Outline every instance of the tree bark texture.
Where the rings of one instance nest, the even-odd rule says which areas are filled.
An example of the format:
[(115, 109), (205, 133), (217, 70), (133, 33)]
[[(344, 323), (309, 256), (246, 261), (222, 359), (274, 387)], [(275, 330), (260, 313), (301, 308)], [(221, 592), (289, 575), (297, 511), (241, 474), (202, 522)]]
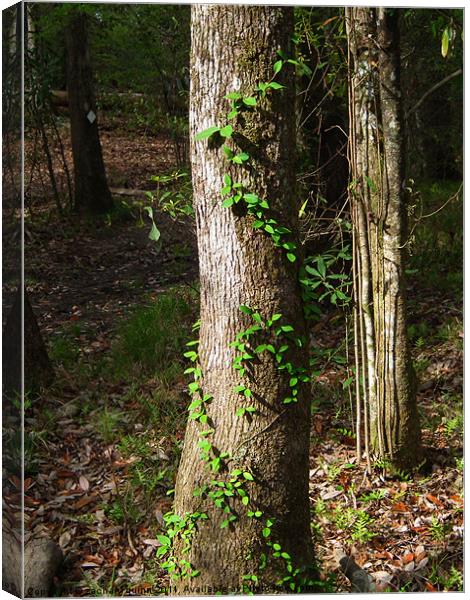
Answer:
[[(229, 453), (226, 470), (218, 474), (220, 479), (235, 467), (253, 473), (254, 479), (245, 486), (250, 498), (248, 507), (233, 497), (232, 504), (239, 518), (227, 528), (220, 529), (225, 514), (208, 499), (193, 496), (193, 490), (215, 479), (199, 456), (199, 423), (188, 422), (176, 486), (175, 511), (178, 515), (204, 510), (209, 518), (199, 524), (186, 559), (200, 572), (199, 576), (177, 583), (177, 592), (241, 591), (243, 574), (258, 574), (258, 590), (275, 590), (282, 561), (272, 559), (261, 573), (259, 567), (261, 553), (267, 552), (262, 530), (266, 517), (275, 519), (271, 540), (278, 542), (298, 566), (310, 566), (313, 560), (310, 526), (308, 488), (310, 410), (306, 390), (301, 389), (297, 404), (281, 404), (289, 390), (289, 377), (286, 371), (278, 371), (270, 353), (260, 354), (243, 380), (231, 366), (237, 352), (230, 345), (238, 333), (254, 323), (238, 309), (243, 304), (258, 309), (265, 319), (282, 312), (282, 321), (293, 325), (297, 335), (305, 336), (305, 328), (298, 277), (298, 261), (292, 264), (266, 233), (252, 228), (253, 218), (239, 205), (229, 208), (221, 207), (224, 173), (229, 173), (234, 181), (242, 181), (245, 189), (269, 200), (270, 211), (279, 223), (296, 230), (294, 148), (294, 71), (286, 67), (277, 79), (287, 87), (268, 95), (236, 120), (232, 145), (252, 156), (252, 167), (246, 168), (226, 163), (218, 141), (194, 141), (195, 134), (213, 125), (222, 125), (231, 105), (223, 96), (236, 90), (249, 97), (258, 83), (271, 80), (279, 48), (289, 55), (293, 22), (292, 9), (276, 7), (192, 5), (192, 33), (190, 125), (192, 168), (198, 240), (201, 290), (201, 315), (199, 360), (203, 375), (203, 392), (214, 397), (206, 412), (214, 430), (210, 440), (217, 451)], [(289, 350), (292, 362), (306, 366), (307, 360), (303, 347)], [(251, 388), (253, 397), (244, 400), (233, 389), (242, 383)], [(257, 408), (252, 417), (234, 415), (238, 408), (245, 405)], [(263, 511), (263, 519), (247, 518), (247, 510)], [(256, 343), (280, 344), (272, 334)]]
[(3, 336), (3, 385), (6, 396), (18, 395), (18, 398), (21, 393), (22, 353), (24, 364), (24, 387), (25, 391), (37, 392), (41, 388), (50, 384), (54, 378), (54, 372), (47, 353), (37, 321), (25, 289), (24, 294), (24, 303), (22, 303), (22, 287), (20, 286), (17, 291), (8, 317), (5, 326)]
[(100, 213), (105, 212), (112, 207), (113, 201), (107, 183), (99, 135), (95, 97), (93, 86), (93, 79), (88, 46), (88, 34), (87, 15), (78, 11), (72, 15), (66, 33), (67, 51), (68, 55), (67, 80), (71, 128), (72, 148), (74, 167), (74, 185), (75, 209), (79, 211), (84, 210), (89, 212)]
[(399, 27), (397, 11), (383, 8), (349, 8), (347, 12), (349, 46), (353, 64), (350, 95), (351, 105), (351, 127), (350, 131), (352, 179), (352, 212), (355, 222), (359, 268), (360, 306), (363, 316), (366, 349), (363, 358), (367, 363), (371, 449), (381, 458), (388, 458), (398, 469), (416, 466), (420, 459), (420, 431), (412, 366), (406, 329), (406, 302), (404, 270), (407, 235), (404, 160), (402, 122), (403, 118), (400, 82)]

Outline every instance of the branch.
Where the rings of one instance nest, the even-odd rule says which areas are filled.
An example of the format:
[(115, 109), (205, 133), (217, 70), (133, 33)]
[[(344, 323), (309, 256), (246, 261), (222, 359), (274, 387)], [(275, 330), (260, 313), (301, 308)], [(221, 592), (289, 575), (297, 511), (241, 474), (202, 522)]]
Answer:
[(447, 76), (439, 82), (433, 86), (426, 92), (423, 95), (417, 103), (411, 108), (407, 111), (405, 117), (408, 118), (410, 114), (417, 110), (429, 95), (430, 95), (439, 88), (452, 79), (463, 73), (463, 69), (459, 69)]

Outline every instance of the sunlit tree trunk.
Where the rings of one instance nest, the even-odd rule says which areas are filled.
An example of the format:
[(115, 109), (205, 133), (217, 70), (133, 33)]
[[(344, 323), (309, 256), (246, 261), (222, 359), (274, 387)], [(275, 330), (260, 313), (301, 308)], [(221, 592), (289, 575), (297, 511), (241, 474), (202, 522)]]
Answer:
[(68, 58), (67, 81), (71, 127), (72, 149), (74, 166), (75, 204), (75, 209), (98, 213), (107, 212), (113, 205), (112, 197), (108, 187), (99, 136), (96, 105), (93, 84), (93, 80), (88, 47), (88, 34), (87, 15), (77, 10), (72, 13), (66, 34)]
[[(300, 338), (306, 335), (298, 279), (298, 260), (292, 264), (266, 233), (252, 229), (253, 219), (239, 205), (230, 209), (221, 207), (224, 174), (230, 172), (234, 181), (243, 181), (246, 189), (269, 201), (273, 216), (296, 231), (294, 140), (294, 96), (293, 71), (289, 64), (278, 77), (285, 86), (285, 90), (270, 93), (238, 121), (234, 138), (237, 145), (253, 157), (253, 168), (245, 168), (227, 165), (218, 141), (194, 141), (194, 134), (213, 125), (221, 125), (230, 107), (224, 95), (237, 90), (250, 97), (256, 84), (271, 79), (279, 48), (289, 55), (293, 22), (292, 8), (194, 5), (192, 9), (192, 71), (190, 113), (191, 154), (199, 254), (201, 291), (201, 319), (199, 353), (203, 392), (214, 398), (207, 406), (208, 422), (215, 430), (208, 438), (217, 453), (229, 453), (219, 474), (212, 474), (200, 456), (200, 424), (189, 420), (176, 484), (175, 511), (179, 516), (204, 510), (209, 519), (198, 522), (188, 554), (177, 548), (180, 557), (188, 561), (200, 574), (175, 584), (178, 592), (240, 591), (244, 574), (257, 574), (261, 590), (275, 590), (277, 581), (286, 573), (283, 559), (273, 559), (262, 532), (269, 517), (274, 521), (269, 541), (278, 542), (299, 567), (311, 566), (313, 558), (308, 500), (309, 410), (307, 390), (301, 389), (297, 403), (286, 405), (281, 402), (289, 392), (289, 374), (276, 368), (272, 355), (268, 352), (259, 355), (243, 379), (231, 366), (237, 352), (230, 345), (238, 334), (254, 322), (238, 308), (243, 304), (258, 308), (263, 318), (281, 312), (283, 322), (291, 324)], [(238, 518), (229, 527), (220, 528), (227, 515), (208, 498), (194, 497), (194, 491), (216, 479), (226, 480), (233, 468), (253, 473), (254, 481), (246, 481), (244, 487), (250, 499), (249, 505), (243, 505), (239, 496), (229, 500)], [(304, 348), (289, 349), (291, 362), (306, 366)], [(251, 388), (252, 396), (245, 400), (233, 388), (243, 383)], [(237, 408), (250, 405), (257, 409), (252, 417), (235, 415)], [(270, 333), (261, 341), (278, 345), (280, 340)], [(261, 519), (247, 517), (248, 510), (263, 512)], [(263, 552), (267, 555), (267, 567), (260, 568)]]
[(365, 344), (362, 359), (367, 365), (366, 397), (369, 414), (369, 437), (372, 451), (379, 457), (391, 460), (396, 467), (405, 468), (416, 466), (420, 459), (420, 431), (412, 366), (406, 330), (406, 306), (404, 272), (405, 247), (407, 238), (406, 215), (406, 200), (404, 194), (404, 161), (400, 80), (398, 11), (391, 9), (347, 8), (349, 49), (353, 65), (350, 90), (351, 112), (351, 148), (352, 184), (351, 188), (352, 210), (357, 240), (359, 309), (364, 325)]

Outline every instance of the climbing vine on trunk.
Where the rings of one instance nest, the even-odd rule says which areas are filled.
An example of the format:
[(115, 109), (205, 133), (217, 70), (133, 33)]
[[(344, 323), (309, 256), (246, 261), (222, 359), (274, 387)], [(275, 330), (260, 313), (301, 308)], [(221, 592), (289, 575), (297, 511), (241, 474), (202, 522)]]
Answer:
[[(195, 364), (187, 371), (195, 377), (189, 388), (192, 400), (175, 495), (175, 512), (167, 516), (167, 536), (161, 536), (163, 563), (171, 575), (176, 591), (271, 591), (275, 589), (298, 591), (314, 586), (308, 491), (309, 421), (307, 341), (302, 303), (294, 195), (294, 143), (293, 80), (295, 68), (303, 68), (291, 52), (292, 10), (283, 8), (194, 6), (192, 14), (193, 73), (190, 112), (194, 193), (200, 262), (201, 296), (200, 338), (185, 355)], [(240, 34), (235, 40), (228, 33), (235, 30)]]
[[(398, 11), (384, 8), (349, 8), (346, 12), (351, 73), (349, 89), (350, 121), (350, 155), (351, 175), (350, 194), (354, 236), (355, 322), (358, 432), (363, 414), (364, 448), (369, 459), (369, 449), (385, 466), (390, 463), (396, 468), (407, 469), (417, 466), (420, 460), (420, 431), (413, 372), (406, 331), (405, 260), (407, 238), (401, 92), (400, 88)], [(359, 439), (357, 452), (363, 451)]]

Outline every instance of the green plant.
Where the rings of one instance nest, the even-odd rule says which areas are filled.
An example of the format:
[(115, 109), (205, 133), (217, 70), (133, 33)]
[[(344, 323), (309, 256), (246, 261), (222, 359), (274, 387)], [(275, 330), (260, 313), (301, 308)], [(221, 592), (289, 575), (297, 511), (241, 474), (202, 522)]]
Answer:
[[(152, 195), (152, 199), (162, 211), (170, 215), (172, 219), (176, 220), (182, 217), (194, 216), (194, 211), (192, 205), (192, 187), (189, 173), (184, 171), (178, 170), (168, 175), (151, 176), (151, 181), (157, 183), (157, 192)], [(160, 187), (169, 188), (160, 193)]]
[(117, 524), (124, 524), (128, 525), (137, 524), (142, 516), (134, 501), (132, 494), (128, 493), (122, 497), (118, 497), (111, 505), (106, 505), (104, 508), (106, 515)]
[(150, 303), (133, 311), (127, 319), (123, 319), (116, 327), (116, 340), (111, 349), (109, 369), (117, 376), (121, 378), (125, 376), (131, 378), (136, 371), (148, 375), (157, 374), (160, 381), (173, 382), (175, 377), (180, 374), (182, 365), (179, 356), (189, 332), (197, 300), (192, 290), (186, 289), (174, 288), (160, 295)]
[(445, 540), (448, 530), (448, 526), (439, 520), (439, 518), (432, 516), (431, 522), (429, 526), (429, 532), (432, 539), (438, 542), (441, 542)]
[(359, 497), (358, 500), (362, 502), (367, 503), (377, 501), (379, 501), (386, 497), (386, 493), (385, 490), (379, 489), (381, 490), (375, 490), (367, 494), (365, 494)]
[(319, 498), (318, 497), (315, 503), (314, 510), (315, 514), (319, 515), (320, 516), (326, 513), (327, 511), (327, 507), (326, 503), (323, 499)]
[(362, 510), (356, 511), (355, 519), (351, 528), (351, 538), (353, 541), (357, 541), (361, 543), (365, 543), (374, 537), (375, 533), (370, 529), (374, 522), (374, 520), (369, 514)]
[[(301, 347), (307, 342), (295, 334), (294, 327), (282, 320), (283, 315), (262, 316), (259, 310), (242, 304), (239, 309), (253, 320), (253, 325), (237, 334), (236, 338), (230, 345), (237, 351), (232, 366), (241, 379), (235, 390), (246, 403), (236, 409), (236, 416), (254, 418), (256, 407), (245, 404), (252, 398), (252, 391), (246, 381), (252, 367), (251, 363), (262, 353), (270, 353), (279, 371), (285, 371), (289, 381), (289, 391), (282, 401), (286, 405), (296, 403), (300, 387), (311, 380), (304, 367), (293, 364), (289, 357), (289, 347)], [(215, 447), (211, 441), (214, 430), (208, 418), (206, 408), (213, 400), (212, 395), (204, 393), (201, 368), (199, 364), (197, 348), (198, 340), (193, 340), (186, 345), (191, 348), (183, 355), (194, 364), (184, 372), (193, 375), (193, 381), (187, 386), (192, 400), (188, 408), (189, 418), (195, 422), (199, 436), (200, 457), (206, 464), (212, 473), (227, 472), (227, 463), (241, 458), (244, 454), (236, 452), (234, 456)], [(247, 215), (251, 217), (253, 229), (262, 231), (271, 238), (274, 245), (284, 251), (287, 261), (294, 263), (297, 259), (297, 244), (290, 229), (280, 225), (270, 213), (269, 201), (246, 189), (244, 185), (236, 181), (228, 173), (223, 176), (222, 207), (231, 209), (241, 202)], [(235, 130), (230, 121), (257, 106), (258, 100), (277, 90), (282, 90), (283, 86), (274, 80), (286, 63), (294, 64), (299, 69), (306, 68), (303, 63), (287, 57), (279, 50), (280, 59), (273, 66), (274, 75), (269, 81), (259, 83), (251, 95), (243, 95), (238, 92), (231, 92), (225, 97), (231, 102), (231, 109), (226, 118), (228, 122), (221, 126), (212, 126), (196, 135), (195, 139), (201, 141), (216, 136), (224, 143), (222, 147), (226, 160), (234, 165), (249, 166), (250, 156), (245, 152), (237, 152), (227, 145)], [(162, 565), (172, 577), (196, 577), (199, 573), (182, 555), (189, 551), (197, 520), (207, 518), (207, 514), (195, 513), (183, 517), (171, 514), (167, 516), (167, 535), (158, 537), (162, 545), (158, 550), (159, 556), (167, 556), (167, 560)], [(240, 464), (229, 475), (219, 480), (214, 479), (193, 491), (195, 496), (212, 500), (213, 504), (224, 513), (220, 528), (233, 527), (238, 519), (238, 514), (233, 505), (237, 498), (243, 507), (250, 505), (250, 496), (244, 484), (256, 481), (253, 473)], [(312, 580), (293, 565), (290, 555), (271, 539), (275, 520), (267, 517), (261, 530), (272, 557), (284, 562), (281, 578), (275, 584), (293, 591), (301, 591), (304, 586), (312, 584)], [(182, 540), (184, 546), (178, 560), (172, 552), (176, 536)], [(251, 573), (243, 576), (244, 586), (248, 583), (258, 583), (258, 574)], [(253, 506), (246, 512), (250, 518), (261, 518), (264, 514)], [(263, 552), (259, 570), (264, 568), (266, 556)]]
[(124, 419), (124, 413), (116, 409), (111, 409), (105, 406), (105, 408), (96, 415), (94, 420), (96, 429), (101, 435), (105, 443), (110, 443), (116, 439), (119, 430)]
[(351, 526), (354, 521), (355, 515), (355, 510), (349, 507), (337, 506), (333, 513), (333, 517), (336, 527), (341, 530), (348, 530)]
[(338, 505), (333, 512), (333, 517), (336, 527), (341, 530), (348, 532), (349, 536), (352, 541), (357, 541), (361, 543), (365, 543), (371, 539), (376, 535), (373, 529), (374, 521), (373, 517), (363, 510)]
[(463, 591), (463, 575), (462, 571), (458, 570), (453, 564), (450, 568), (450, 571), (448, 575), (443, 574), (439, 576), (437, 582), (447, 591)]
[(444, 419), (444, 425), (446, 436), (450, 436), (456, 433), (460, 434), (463, 430), (463, 426), (464, 422), (463, 419), (463, 415), (459, 414), (449, 419)]
[(80, 356), (80, 350), (78, 345), (74, 339), (77, 329), (74, 330), (70, 328), (65, 328), (63, 331), (56, 335), (52, 336), (49, 343), (49, 356), (52, 361), (61, 365), (65, 368), (68, 369), (75, 366)]

